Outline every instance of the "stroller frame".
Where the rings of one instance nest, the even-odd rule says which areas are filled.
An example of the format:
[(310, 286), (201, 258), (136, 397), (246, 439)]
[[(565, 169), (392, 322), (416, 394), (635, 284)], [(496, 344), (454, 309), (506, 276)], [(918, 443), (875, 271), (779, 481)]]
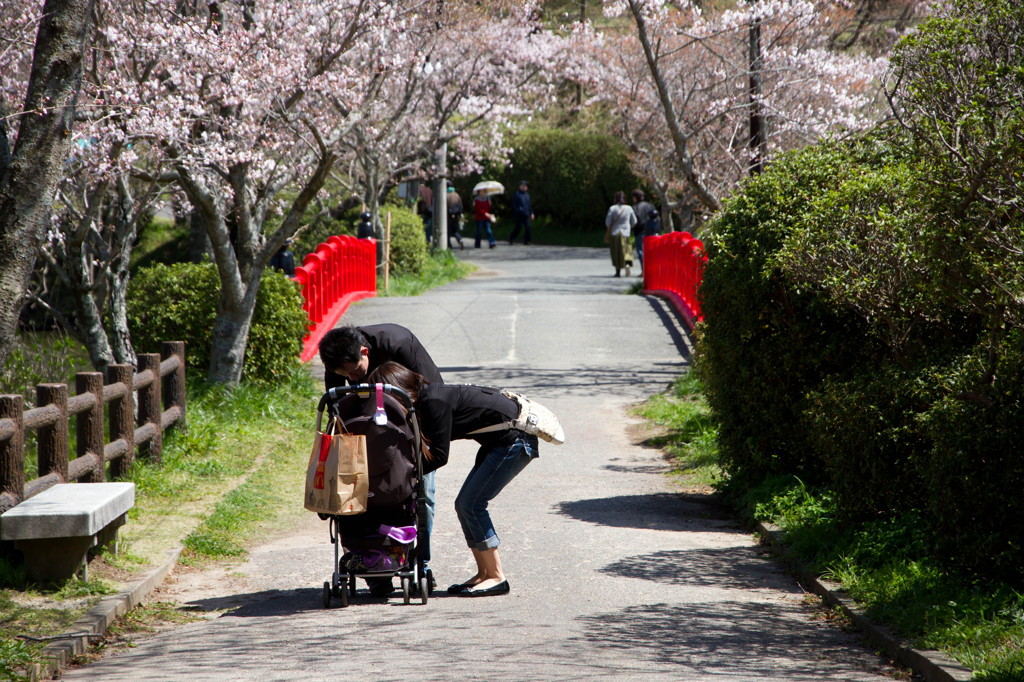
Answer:
[(345, 517), (336, 515), (320, 515), (329, 519), (329, 531), (334, 550), (333, 570), (330, 580), (323, 583), (323, 607), (330, 608), (332, 597), (339, 599), (341, 607), (347, 607), (351, 596), (356, 596), (356, 578), (400, 579), (404, 604), (409, 605), (414, 587), (418, 589), (422, 605), (427, 604), (430, 591), (430, 575), (424, 564), (424, 557), (429, 558), (429, 537), (426, 524), (426, 498), (423, 469), (422, 441), (417, 416), (411, 398), (401, 389), (392, 385), (359, 384), (355, 386), (341, 386), (332, 388), (323, 394), (318, 404), (317, 427), (319, 431), (323, 413), (326, 408), (336, 415), (338, 402), (347, 395), (356, 394), (362, 399), (367, 399), (381, 386), (383, 393), (396, 399), (407, 412), (407, 418), (412, 431), (415, 454), (416, 483), (413, 492), (417, 534), (411, 548), (408, 552), (406, 565), (396, 570), (360, 572), (341, 567), (342, 549), (342, 522)]

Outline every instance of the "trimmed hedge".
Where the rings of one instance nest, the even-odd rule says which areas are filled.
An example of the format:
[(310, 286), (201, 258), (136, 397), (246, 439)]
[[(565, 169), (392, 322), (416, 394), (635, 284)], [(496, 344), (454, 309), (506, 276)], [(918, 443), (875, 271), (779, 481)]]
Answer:
[[(725, 466), (732, 477), (755, 480), (774, 473), (795, 473), (813, 480), (822, 476), (805, 430), (800, 425), (805, 395), (825, 376), (866, 360), (876, 350), (869, 345), (851, 344), (848, 339), (865, 337), (866, 327), (861, 319), (832, 305), (809, 288), (802, 289), (787, 281), (775, 259), (787, 235), (799, 227), (817, 195), (837, 186), (850, 174), (855, 150), (847, 145), (824, 145), (780, 157), (764, 173), (748, 181), (739, 193), (729, 199), (702, 236), (708, 257), (700, 292), (704, 316), (698, 362), (710, 404), (721, 421), (720, 440)], [(859, 149), (862, 156), (877, 156), (877, 150)]]
[(894, 152), (892, 132), (881, 131), (854, 143), (827, 143), (783, 156), (726, 203), (704, 236), (709, 257), (700, 294), (704, 313), (697, 358), (711, 405), (721, 422), (720, 441), (724, 463), (733, 482), (758, 481), (769, 475), (790, 474), (833, 491), (839, 519), (886, 519), (916, 509), (930, 530), (934, 557), (958, 573), (1024, 587), (1020, 566), (1024, 564), (1024, 453), (1018, 442), (1024, 427), (1024, 332), (993, 320), (990, 311), (956, 290), (992, 286), (983, 279), (993, 272), (974, 252), (972, 267), (964, 267), (957, 249), (950, 249), (943, 194), (929, 191), (929, 167)]
[(412, 275), (419, 276), (423, 271), (428, 255), (423, 219), (412, 209), (394, 205), (383, 205), (380, 210), (383, 221), (386, 212), (391, 212), (391, 233), (389, 258), (392, 275)]
[[(156, 352), (163, 340), (182, 340), (186, 342), (186, 365), (192, 375), (205, 376), (209, 369), (211, 337), (214, 324), (220, 283), (214, 263), (181, 263), (172, 265), (159, 264), (139, 270), (130, 281), (128, 299), (128, 320), (133, 343), (139, 351)], [(270, 270), (263, 274), (250, 329), (243, 372), (244, 379), (268, 382), (279, 381), (298, 367), (303, 338), (308, 330), (308, 319), (302, 308), (303, 300), (298, 285), (282, 273)]]
[(532, 204), (537, 215), (547, 216), (558, 225), (586, 232), (605, 232), (604, 219), (616, 191), (624, 191), (628, 195), (635, 187), (645, 187), (630, 169), (628, 151), (620, 138), (610, 135), (553, 128), (542, 129), (533, 128), (520, 131), (511, 142), (514, 150), (509, 166), (502, 171), (499, 178), (506, 188), (504, 205), (510, 211), (512, 197), (523, 179), (528, 181)]

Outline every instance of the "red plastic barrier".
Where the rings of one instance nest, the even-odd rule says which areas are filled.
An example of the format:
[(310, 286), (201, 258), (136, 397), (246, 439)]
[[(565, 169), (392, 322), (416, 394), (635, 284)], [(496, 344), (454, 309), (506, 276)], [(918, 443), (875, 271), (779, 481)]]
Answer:
[(700, 308), (699, 291), (704, 264), (707, 260), (701, 240), (695, 238), (687, 232), (672, 232), (664, 235), (647, 236), (644, 240), (644, 293), (664, 296), (670, 299), (682, 315), (691, 329), (697, 321), (703, 320)]
[(376, 295), (376, 241), (372, 239), (359, 239), (347, 236), (332, 236), (305, 257), (301, 266), (296, 267), (295, 281), (299, 283), (305, 300), (304, 307), (309, 319), (309, 332), (303, 341), (303, 350), (299, 358), (304, 362), (309, 360), (317, 353), (317, 345), (324, 334), (334, 326), (350, 304), (355, 301)]

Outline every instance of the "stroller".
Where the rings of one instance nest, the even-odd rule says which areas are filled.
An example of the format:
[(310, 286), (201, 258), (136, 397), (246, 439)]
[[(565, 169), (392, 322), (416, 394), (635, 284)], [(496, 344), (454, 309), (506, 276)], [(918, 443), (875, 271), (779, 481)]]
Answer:
[(348, 606), (350, 597), (356, 595), (356, 578), (385, 580), (400, 579), (404, 603), (408, 604), (416, 587), (423, 605), (428, 601), (430, 576), (423, 564), (429, 557), (420, 429), (412, 402), (404, 391), (389, 384), (361, 385), (332, 388), (323, 395), (318, 404), (317, 427), (319, 431), (324, 410), (340, 418), (347, 432), (366, 435), (369, 482), (366, 513), (352, 515), (319, 515), (329, 522), (329, 534), (335, 550), (331, 580), (323, 584), (323, 606), (329, 609), (332, 597), (338, 598), (342, 607)]

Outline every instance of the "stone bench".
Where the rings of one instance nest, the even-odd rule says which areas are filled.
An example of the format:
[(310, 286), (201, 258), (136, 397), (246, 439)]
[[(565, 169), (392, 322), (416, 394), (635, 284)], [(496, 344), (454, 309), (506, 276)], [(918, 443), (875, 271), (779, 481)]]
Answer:
[(27, 576), (30, 580), (39, 582), (62, 581), (72, 576), (79, 568), (83, 568), (83, 579), (88, 579), (88, 553), (95, 547), (112, 547), (116, 553), (117, 529), (124, 524), (127, 512), (134, 504), (135, 483), (115, 482), (111, 483), (85, 483), (57, 484), (0, 515), (0, 539), (13, 542), (15, 547), (23, 552)]

